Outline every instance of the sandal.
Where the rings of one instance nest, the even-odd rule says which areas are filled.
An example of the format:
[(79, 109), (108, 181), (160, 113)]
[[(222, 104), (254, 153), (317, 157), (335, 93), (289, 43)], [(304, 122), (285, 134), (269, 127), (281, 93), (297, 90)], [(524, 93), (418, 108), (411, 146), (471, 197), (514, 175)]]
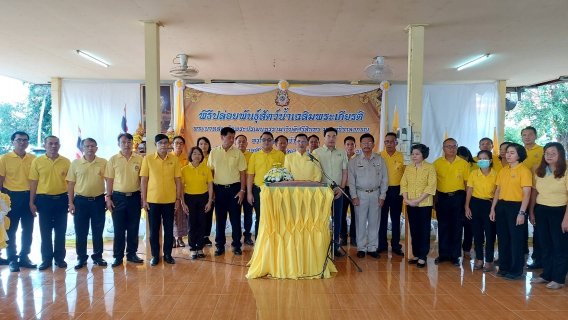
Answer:
[[(483, 261), (477, 260), (475, 264), (474, 263), (474, 268), (472, 269), (476, 270), (480, 270), (483, 269)], [(477, 264), (477, 261), (481, 262), (479, 263), (481, 264)]]
[(196, 251), (190, 251), (190, 259), (193, 260), (197, 259), (198, 255), (197, 257)]
[(174, 239), (172, 248), (177, 248), (177, 240), (175, 238), (174, 236)]
[(179, 247), (185, 247), (185, 243), (183, 242), (182, 238), (179, 238), (177, 241), (178, 248)]

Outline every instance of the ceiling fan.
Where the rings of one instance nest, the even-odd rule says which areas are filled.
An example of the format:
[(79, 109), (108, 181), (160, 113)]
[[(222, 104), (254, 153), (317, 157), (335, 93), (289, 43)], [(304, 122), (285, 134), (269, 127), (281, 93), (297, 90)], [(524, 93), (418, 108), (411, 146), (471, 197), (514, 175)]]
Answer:
[(393, 75), (393, 71), (391, 67), (384, 63), (385, 56), (378, 56), (373, 59), (372, 64), (368, 65), (365, 69), (365, 73), (368, 78), (375, 80), (387, 80)]
[[(170, 70), (170, 74), (175, 77), (181, 79), (189, 79), (197, 75), (200, 71), (195, 67), (187, 65), (187, 60), (188, 56), (185, 54), (179, 54), (173, 59), (173, 63), (178, 65)], [(180, 61), (176, 62), (176, 60), (177, 59)]]

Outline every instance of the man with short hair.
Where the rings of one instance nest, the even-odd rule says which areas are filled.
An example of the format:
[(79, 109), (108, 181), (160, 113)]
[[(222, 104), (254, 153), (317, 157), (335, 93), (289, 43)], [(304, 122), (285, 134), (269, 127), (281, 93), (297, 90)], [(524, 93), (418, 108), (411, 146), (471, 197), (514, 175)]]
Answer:
[(67, 226), (68, 200), (67, 193), (68, 187), (65, 179), (67, 175), (71, 163), (70, 160), (64, 157), (59, 154), (60, 144), (59, 138), (55, 136), (47, 136), (44, 141), (45, 154), (34, 159), (31, 164), (29, 176), (30, 182), (30, 195), (29, 206), (32, 213), (39, 213), (39, 225), (41, 237), (41, 248), (42, 262), (37, 269), (44, 270), (50, 268), (54, 259), (55, 265), (61, 268), (66, 268), (67, 264), (64, 259), (66, 255), (65, 242), (65, 234)]
[(283, 135), (279, 135), (274, 141), (274, 144), (276, 148), (276, 150), (280, 151), (285, 155), (287, 154), (288, 138)]
[(138, 245), (139, 241), (138, 237), (141, 213), (141, 205), (140, 178), (139, 173), (144, 158), (138, 154), (132, 152), (133, 136), (128, 133), (123, 133), (118, 136), (118, 145), (120, 149), (119, 153), (111, 157), (108, 162), (106, 167), (105, 174), (107, 193), (106, 198), (106, 207), (111, 212), (113, 221), (114, 231), (113, 254), (114, 260), (111, 266), (114, 267), (122, 266), (125, 248), (125, 237), (126, 239), (126, 257), (127, 261), (135, 263), (144, 263), (137, 255)]
[[(249, 245), (255, 245), (252, 239), (252, 235), (251, 231), (252, 227), (253, 219), (252, 215), (253, 207), (248, 201), (244, 200), (242, 203), (242, 207), (244, 222), (244, 233), (243, 231), (244, 238), (244, 242)], [(248, 145), (248, 138), (244, 135), (240, 134), (235, 138), (237, 147), (242, 153), (248, 166), (249, 161), (252, 153), (246, 149)]]
[(150, 229), (150, 241), (152, 258), (150, 265), (155, 266), (160, 262), (160, 229), (163, 224), (163, 235), (164, 233), (163, 245), (164, 261), (169, 264), (175, 264), (175, 261), (171, 255), (173, 244), (173, 231), (174, 215), (176, 211), (181, 209), (181, 199), (183, 190), (181, 184), (181, 167), (178, 158), (174, 155), (168, 153), (168, 148), (170, 143), (168, 137), (164, 134), (159, 134), (155, 136), (156, 153), (147, 155), (143, 159), (140, 172), (141, 182), (142, 203), (143, 208), (147, 210)]
[(401, 227), (400, 224), (400, 218), (402, 210), (403, 198), (400, 191), (400, 182), (405, 171), (404, 158), (403, 154), (397, 151), (396, 147), (398, 143), (396, 133), (390, 132), (385, 135), (384, 141), (385, 149), (380, 153), (384, 160), (388, 171), (388, 187), (384, 204), (381, 208), (381, 218), (378, 237), (379, 237), (379, 244), (378, 253), (388, 250), (387, 228), (388, 222), (388, 216), (390, 212), (392, 228), (391, 233), (391, 247), (393, 253), (400, 256), (404, 256), (400, 242)]
[(76, 243), (77, 263), (74, 268), (79, 269), (83, 268), (87, 263), (87, 241), (89, 230), (89, 223), (91, 226), (91, 231), (93, 247), (91, 258), (96, 265), (103, 266), (107, 266), (107, 262), (102, 258), (103, 248), (103, 233), (105, 221), (105, 197), (104, 173), (107, 164), (107, 160), (96, 156), (97, 146), (97, 142), (91, 138), (85, 138), (81, 143), (84, 155), (83, 157), (72, 162), (66, 177), (68, 185), (69, 212), (74, 218), (74, 224), (76, 236)]
[(465, 214), (464, 203), (465, 205), (465, 188), (470, 169), (469, 163), (457, 156), (457, 141), (452, 138), (448, 138), (443, 143), (443, 147), (444, 155), (436, 160), (434, 164), (437, 176), (437, 201), (436, 208), (438, 221), (439, 247), (439, 256), (435, 259), (435, 263), (441, 263), (449, 260), (454, 266), (460, 266), (462, 235), (462, 219)]
[[(345, 188), (347, 181), (347, 173), (348, 161), (346, 151), (336, 147), (337, 137), (337, 130), (332, 127), (324, 129), (324, 146), (315, 150), (314, 153), (319, 156), (321, 165), (325, 173), (322, 176), (322, 182), (328, 183), (334, 189), (333, 214), (334, 228), (333, 232), (334, 254), (338, 259), (344, 255), (339, 251), (340, 245), (339, 239), (341, 228), (341, 216), (343, 204), (343, 196), (342, 189)], [(324, 175), (326, 174), (332, 179), (330, 180)]]
[[(349, 228), (350, 242), (351, 246), (357, 246), (356, 225), (356, 218), (355, 209), (352, 202), (347, 196), (343, 195), (342, 215), (341, 230), (340, 241), (341, 245), (346, 245), (348, 233), (347, 232), (347, 213), (349, 207), (351, 216), (351, 222)], [(347, 154), (348, 161), (357, 156), (356, 155), (356, 139), (352, 136), (347, 136), (344, 140), (344, 148)], [(349, 195), (350, 193), (349, 182), (347, 181), (345, 188), (345, 193)]]
[(383, 206), (388, 186), (388, 181), (387, 168), (383, 159), (379, 154), (373, 152), (374, 144), (374, 138), (370, 133), (365, 133), (360, 138), (362, 153), (349, 161), (348, 168), (348, 178), (350, 186), (350, 193), (355, 208), (357, 228), (357, 257), (362, 258), (367, 254), (374, 258), (380, 258), (380, 254), (377, 251), (379, 242), (378, 235), (380, 224), (381, 207)]
[(244, 156), (242, 152), (234, 146), (235, 134), (235, 130), (229, 127), (223, 127), (220, 133), (222, 145), (211, 150), (208, 160), (208, 165), (212, 172), (214, 180), (216, 225), (216, 234), (215, 238), (216, 246), (215, 256), (219, 256), (223, 255), (225, 251), (226, 238), (225, 231), (228, 212), (232, 228), (232, 245), (235, 255), (242, 255), (241, 245), (241, 205), (245, 195), (246, 183), (246, 174), (247, 164)]
[[(499, 172), (503, 167), (498, 155), (497, 154), (493, 154), (493, 140), (487, 137), (483, 137), (479, 142), (479, 151), (484, 150), (492, 152), (492, 168)], [(478, 158), (476, 155), (473, 159), (477, 163)], [(478, 168), (476, 164), (474, 164), (476, 170)]]
[(274, 164), (278, 163), (283, 166), (285, 162), (285, 158), (284, 153), (273, 148), (273, 135), (269, 132), (265, 132), (261, 135), (262, 149), (252, 154), (247, 171), (247, 186), (248, 190), (247, 199), (250, 204), (253, 205), (256, 213), (255, 230), (255, 240), (258, 239), (259, 231), (259, 222), (261, 217), (260, 188), (264, 183), (264, 176), (272, 169)]
[[(321, 172), (308, 155), (307, 150), (307, 135), (300, 133), (295, 138), (296, 152), (285, 155), (284, 167), (291, 173), (295, 180), (306, 181), (312, 181), (321, 182)], [(319, 162), (319, 157), (314, 154), (313, 157)]]
[(309, 152), (313, 154), (315, 150), (319, 148), (320, 141), (318, 136), (314, 134), (308, 137), (308, 148)]
[[(30, 182), (28, 178), (31, 164), (36, 157), (26, 152), (26, 150), (29, 145), (29, 137), (27, 133), (18, 131), (11, 135), (11, 140), (14, 150), (0, 157), (0, 190), (4, 193), (10, 196), (11, 206), (11, 210), (7, 215), (10, 220), (10, 226), (7, 232), (8, 236), (7, 245), (7, 255), (10, 271), (15, 272), (20, 271), (20, 267), (29, 268), (35, 268), (38, 266), (31, 262), (28, 256), (31, 250), (35, 214), (30, 211), (29, 203), (30, 197)], [(20, 222), (22, 227), (21, 238), (21, 246), (19, 256), (17, 253), (16, 236)]]

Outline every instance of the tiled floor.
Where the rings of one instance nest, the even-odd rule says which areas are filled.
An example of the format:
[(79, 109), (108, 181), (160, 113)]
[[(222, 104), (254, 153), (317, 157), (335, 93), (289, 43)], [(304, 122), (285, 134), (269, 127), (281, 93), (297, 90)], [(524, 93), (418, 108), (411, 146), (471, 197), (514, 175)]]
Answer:
[[(24, 269), (19, 273), (11, 273), (7, 267), (0, 267), (0, 319), (108, 319), (331, 319), (556, 319), (565, 319), (568, 311), (568, 288), (555, 291), (546, 289), (544, 285), (531, 285), (529, 281), (533, 274), (529, 271), (522, 281), (508, 282), (491, 274), (472, 270), (471, 260), (466, 259), (463, 267), (456, 267), (449, 264), (434, 265), (435, 251), (430, 254), (427, 267), (421, 270), (407, 264), (403, 257), (382, 255), (380, 261), (369, 257), (358, 259), (354, 248), (349, 248), (350, 255), (364, 271), (360, 273), (346, 257), (335, 262), (339, 272), (330, 279), (320, 280), (276, 280), (262, 279), (248, 280), (244, 277), (248, 269), (244, 266), (251, 256), (252, 247), (244, 245), (243, 256), (235, 256), (229, 251), (218, 259), (209, 254), (205, 260), (189, 261), (187, 249), (174, 249), (175, 265), (160, 265), (153, 267), (128, 263), (117, 268), (93, 266), (91, 262), (83, 270), (74, 271), (75, 256), (73, 248), (68, 248), (68, 268), (43, 271)], [(104, 259), (111, 263), (112, 243), (106, 243)], [(34, 255), (33, 260), (39, 263), (39, 257)], [(140, 251), (145, 250), (142, 242)]]

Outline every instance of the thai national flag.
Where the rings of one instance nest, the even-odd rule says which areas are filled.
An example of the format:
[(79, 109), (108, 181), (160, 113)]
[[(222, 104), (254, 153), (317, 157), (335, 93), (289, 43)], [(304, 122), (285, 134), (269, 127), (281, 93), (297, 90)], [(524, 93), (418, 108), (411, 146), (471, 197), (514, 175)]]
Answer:
[(79, 126), (78, 129), (78, 138), (77, 143), (76, 158), (78, 159), (82, 158), (83, 153), (83, 149), (81, 145), (82, 139), (81, 134), (81, 130)]
[(126, 115), (126, 106), (125, 104), (124, 110), (124, 114), (122, 118), (121, 127), (123, 133), (127, 133), (128, 131)]

